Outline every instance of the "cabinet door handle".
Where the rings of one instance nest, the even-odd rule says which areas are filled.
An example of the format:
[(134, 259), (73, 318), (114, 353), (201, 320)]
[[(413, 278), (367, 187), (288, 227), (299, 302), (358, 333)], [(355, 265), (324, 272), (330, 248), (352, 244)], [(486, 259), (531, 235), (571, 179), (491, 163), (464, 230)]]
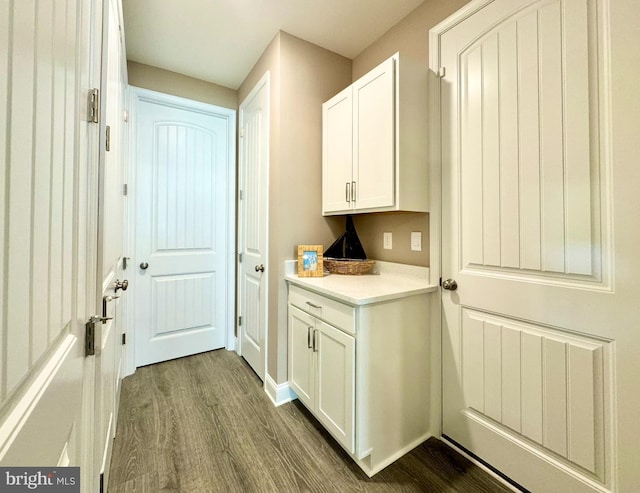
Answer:
[(356, 201), (356, 183), (357, 182), (353, 181), (351, 183), (351, 201), (355, 203)]
[(351, 197), (350, 190), (350, 184), (351, 183), (347, 182), (345, 184), (345, 198), (347, 203), (349, 203), (351, 199), (349, 198)]
[(310, 349), (312, 348), (312, 344), (311, 340), (312, 336), (311, 333), (314, 327), (310, 326), (308, 328), (308, 334), (307, 339), (308, 345), (308, 349)]
[(313, 347), (313, 352), (318, 352), (317, 341), (317, 335), (316, 335), (318, 331), (316, 328), (313, 332), (313, 342), (312, 349)]
[(322, 307), (318, 305), (316, 305), (308, 301), (306, 301), (306, 304), (311, 307), (317, 309), (321, 309)]

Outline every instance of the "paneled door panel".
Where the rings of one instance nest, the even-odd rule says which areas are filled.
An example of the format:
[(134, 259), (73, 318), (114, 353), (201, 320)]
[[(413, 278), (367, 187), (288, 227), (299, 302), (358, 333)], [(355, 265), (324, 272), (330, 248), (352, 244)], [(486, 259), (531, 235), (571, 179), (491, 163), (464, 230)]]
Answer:
[(355, 338), (321, 321), (316, 321), (316, 373), (317, 377), (315, 393), (316, 397), (316, 414), (318, 418), (337, 440), (344, 445), (349, 452), (353, 453), (355, 449)]
[(224, 347), (226, 343), (227, 311), (227, 229), (229, 183), (227, 173), (229, 160), (233, 154), (231, 147), (235, 119), (232, 111), (147, 91), (135, 89), (136, 156), (135, 267), (136, 272), (135, 313), (136, 326), (135, 365), (139, 366)]
[(315, 374), (314, 355), (312, 348), (315, 326), (315, 322), (310, 315), (289, 304), (288, 309), (288, 326), (290, 331), (288, 351), (289, 383), (302, 402), (312, 410), (315, 404)]
[(129, 296), (126, 290), (115, 290), (115, 282), (124, 280), (128, 273), (123, 268), (123, 257), (126, 251), (125, 238), (125, 212), (126, 198), (122, 192), (125, 168), (124, 129), (123, 113), (126, 79), (123, 69), (126, 57), (121, 37), (120, 6), (118, 0), (109, 0), (106, 4), (107, 17), (103, 27), (107, 35), (103, 64), (105, 85), (102, 91), (102, 135), (106, 137), (106, 127), (110, 128), (109, 147), (101, 146), (99, 212), (98, 278), (100, 287), (96, 302), (99, 314), (110, 319), (95, 325), (96, 335), (96, 379), (94, 387), (95, 397), (95, 468), (100, 476), (100, 483), (104, 489), (108, 488), (111, 453), (115, 433), (123, 349), (121, 334), (125, 332), (124, 316), (118, 316), (118, 307), (122, 307), (124, 299)]
[(268, 270), (267, 240), (269, 220), (268, 207), (269, 145), (269, 72), (267, 72), (256, 85), (240, 106), (240, 138), (238, 222), (238, 310), (239, 322), (238, 327), (239, 353), (248, 363), (264, 382), (266, 371), (266, 349)]
[[(640, 295), (637, 282), (638, 262), (622, 252), (639, 240), (627, 202), (637, 186), (628, 179), (631, 155), (615, 131), (625, 133), (633, 124), (623, 111), (612, 117), (613, 60), (627, 54), (624, 42), (611, 49), (612, 18), (625, 30), (625, 6), (587, 0), (477, 0), (432, 30), (431, 69), (443, 74), (440, 85), (442, 134), (442, 277), (457, 280), (457, 288), (442, 291), (443, 357), (443, 434), (531, 491), (631, 491), (640, 479), (630, 453), (640, 434), (628, 411), (640, 405), (637, 398), (629, 392), (630, 378), (640, 370), (631, 349), (640, 343), (631, 323), (632, 297)], [(610, 159), (617, 144), (621, 159)], [(631, 227), (635, 233), (620, 234)]]
[(80, 466), (83, 484), (91, 483), (93, 451), (90, 446), (92, 404), (88, 398), (94, 374), (91, 362), (84, 354), (84, 324), (93, 309), (97, 257), (95, 249), (97, 192), (96, 175), (98, 126), (87, 122), (84, 117), (89, 87), (99, 86), (99, 72), (90, 62), (95, 57), (99, 59), (101, 33), (92, 28), (102, 20), (101, 2), (72, 0), (48, 1), (25, 0), (0, 3), (0, 14), (0, 135), (0, 307), (0, 466)]
[(347, 211), (353, 208), (352, 196), (353, 176), (353, 104), (352, 87), (349, 86), (322, 105), (323, 131), (322, 141), (323, 151), (323, 181), (322, 185), (323, 203), (323, 214), (334, 213), (340, 211)]
[(390, 58), (353, 84), (353, 109), (354, 113), (353, 144), (353, 176), (355, 191), (351, 191), (352, 200), (355, 200), (355, 209), (362, 209), (393, 206), (395, 197), (396, 129), (395, 70), (395, 58)]

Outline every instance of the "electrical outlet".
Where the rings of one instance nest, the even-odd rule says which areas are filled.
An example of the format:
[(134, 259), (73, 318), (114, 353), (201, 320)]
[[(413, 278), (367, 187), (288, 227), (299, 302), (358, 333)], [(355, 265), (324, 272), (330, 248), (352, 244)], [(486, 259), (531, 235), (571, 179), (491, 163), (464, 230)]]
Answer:
[(392, 249), (392, 233), (390, 232), (384, 232), (383, 235), (383, 248), (386, 249)]
[(422, 232), (411, 232), (411, 250), (414, 251), (422, 251)]

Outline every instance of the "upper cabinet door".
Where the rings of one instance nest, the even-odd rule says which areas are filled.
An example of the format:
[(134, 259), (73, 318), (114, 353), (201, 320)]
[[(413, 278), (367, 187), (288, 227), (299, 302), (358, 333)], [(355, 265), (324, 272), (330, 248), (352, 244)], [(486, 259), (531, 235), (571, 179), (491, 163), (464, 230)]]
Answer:
[(350, 86), (323, 104), (323, 214), (347, 211), (352, 208), (352, 188), (353, 129), (352, 87)]
[(367, 209), (394, 206), (395, 173), (395, 59), (391, 57), (353, 84), (353, 109), (354, 113), (353, 124), (353, 174), (352, 197), (355, 201), (355, 209)]
[(393, 211), (427, 212), (428, 208), (428, 193), (429, 181), (426, 137), (428, 133), (427, 69), (424, 64), (408, 57), (401, 58), (397, 52), (323, 105), (323, 215)]

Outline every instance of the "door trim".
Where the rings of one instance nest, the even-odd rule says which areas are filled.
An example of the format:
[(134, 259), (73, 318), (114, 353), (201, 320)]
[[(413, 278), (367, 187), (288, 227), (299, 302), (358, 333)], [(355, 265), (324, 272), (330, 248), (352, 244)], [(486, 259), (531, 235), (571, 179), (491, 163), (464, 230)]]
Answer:
[[(268, 69), (239, 105), (238, 128), (242, 128), (242, 115), (247, 103), (253, 99), (264, 86), (267, 93), (267, 136), (267, 158), (265, 174), (266, 180), (266, 203), (269, 204), (270, 196), (270, 153), (271, 149), (270, 140), (270, 119), (271, 115), (270, 106), (271, 99), (270, 92), (270, 73)], [(264, 337), (264, 374), (263, 389), (269, 394), (267, 383), (268, 371), (268, 338), (269, 316), (269, 284), (271, 267), (269, 263), (269, 206), (264, 213), (267, 226), (265, 233), (265, 247), (266, 269), (263, 275), (263, 280), (265, 292)], [(235, 341), (238, 345), (234, 348), (238, 355), (242, 356), (241, 337), (242, 328), (238, 323), (238, 319), (236, 315), (234, 325), (237, 329)], [(237, 282), (235, 291), (238, 309), (242, 306), (241, 283)], [(242, 229), (238, 223), (237, 253), (242, 251), (241, 244), (242, 238), (240, 233)], [(238, 168), (238, 176), (242, 176), (243, 156), (239, 151)], [(241, 266), (239, 260), (239, 256), (235, 253), (236, 272), (239, 280)], [(236, 206), (240, 209), (239, 194), (236, 200)], [(242, 219), (239, 213), (238, 221)]]
[[(233, 293), (235, 293), (236, 223), (235, 192), (236, 186), (236, 110), (213, 105), (130, 85), (128, 101), (129, 109), (128, 141), (127, 178), (129, 202), (135, 201), (136, 185), (136, 141), (137, 101), (143, 99), (168, 105), (174, 105), (208, 113), (214, 113), (218, 116), (227, 118), (230, 130), (228, 137), (227, 178), (226, 196), (225, 200), (227, 211), (225, 218), (225, 228), (227, 236), (227, 260), (225, 264), (225, 273), (227, 281), (226, 298), (224, 303), (225, 311), (225, 349), (235, 350), (235, 298)], [(135, 284), (128, 294), (130, 307), (127, 314), (127, 326), (131, 329), (124, 350), (124, 368), (123, 377), (135, 373), (135, 326), (134, 322), (135, 310)], [(129, 207), (127, 221), (129, 244), (128, 243), (132, 272), (136, 268), (133, 254), (136, 250), (135, 240), (136, 227), (135, 207)], [(135, 283), (135, 276), (130, 276), (131, 280)]]

